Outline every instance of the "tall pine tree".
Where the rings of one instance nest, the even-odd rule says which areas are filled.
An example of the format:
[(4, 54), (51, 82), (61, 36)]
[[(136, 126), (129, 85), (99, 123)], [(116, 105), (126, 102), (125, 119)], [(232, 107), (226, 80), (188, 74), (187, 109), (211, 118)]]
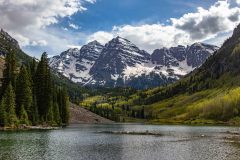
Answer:
[(15, 100), (15, 94), (12, 86), (11, 83), (10, 83), (7, 88), (3, 96), (3, 103), (6, 107), (6, 126), (14, 127), (18, 124), (18, 120), (16, 114), (15, 107), (16, 109)]
[(6, 117), (7, 119), (6, 115), (7, 117), (6, 108), (5, 100), (6, 99), (2, 98), (0, 106), (0, 126), (4, 127), (6, 124), (7, 120)]
[(6, 53), (5, 62), (5, 68), (3, 72), (2, 89), (1, 87), (2, 91), (1, 95), (3, 95), (10, 82), (11, 82), (12, 85), (14, 90), (15, 90), (16, 80), (16, 56), (14, 51), (12, 50), (11, 49), (7, 55)]
[(53, 110), (54, 120), (57, 125), (61, 125), (62, 124), (62, 120), (60, 114), (58, 102), (58, 98), (57, 94), (58, 96), (58, 91), (56, 87), (54, 87), (53, 98)]
[(37, 66), (37, 64), (34, 59), (29, 65), (21, 67), (18, 76), (17, 75), (16, 61), (14, 52), (10, 52), (6, 57), (5, 69), (3, 74), (2, 87), (1, 95), (2, 97), (0, 105), (0, 125), (2, 126), (15, 127), (19, 124), (30, 124), (37, 125), (40, 119), (42, 123), (46, 123), (49, 125), (60, 125), (63, 123), (68, 125), (69, 117), (69, 100), (68, 95), (66, 89), (57, 89), (54, 85), (51, 76), (50, 68), (48, 65), (48, 61), (47, 54), (44, 52)]
[(37, 103), (35, 94), (33, 94), (33, 98), (32, 109), (32, 117), (33, 115), (32, 119), (32, 123), (33, 125), (37, 125), (39, 122), (39, 117)]
[(32, 107), (32, 123), (33, 125), (37, 125), (39, 121), (38, 109), (37, 105), (36, 94), (36, 88), (34, 83), (35, 79), (36, 69), (37, 65), (35, 59), (33, 58), (31, 63), (28, 65), (28, 69), (29, 75), (31, 78), (31, 83), (32, 93), (32, 97), (33, 101), (32, 105), (31, 109)]
[(31, 74), (30, 72), (31, 77), (32, 75), (32, 79), (34, 82), (34, 78), (36, 71), (36, 67), (37, 67), (35, 59), (33, 58), (31, 63), (29, 65)]
[(63, 124), (68, 124), (69, 122), (70, 115), (69, 106), (70, 108), (69, 104), (70, 106), (69, 97), (67, 96), (67, 92), (65, 88), (61, 91), (62, 107), (62, 120)]
[(20, 72), (17, 78), (16, 87), (16, 100), (17, 106), (16, 111), (19, 117), (20, 117), (20, 113), (21, 107), (24, 107), (24, 109), (27, 113), (30, 120), (32, 120), (34, 115), (32, 115), (32, 111), (33, 111), (32, 107), (33, 101), (32, 93), (31, 82), (31, 77), (30, 77), (28, 72), (25, 66), (22, 66), (20, 70)]
[(39, 63), (37, 67), (36, 73), (34, 77), (34, 83), (36, 95), (36, 99), (38, 108), (38, 111), (40, 118), (41, 121), (47, 121), (47, 115), (49, 115), (48, 112), (51, 112), (52, 102), (52, 84), (50, 72), (50, 69), (48, 65), (48, 60), (46, 52), (45, 54), (44, 52)]
[(28, 115), (23, 105), (22, 105), (20, 110), (19, 121), (20, 119), (20, 124), (30, 125), (28, 124), (31, 124), (29, 122)]

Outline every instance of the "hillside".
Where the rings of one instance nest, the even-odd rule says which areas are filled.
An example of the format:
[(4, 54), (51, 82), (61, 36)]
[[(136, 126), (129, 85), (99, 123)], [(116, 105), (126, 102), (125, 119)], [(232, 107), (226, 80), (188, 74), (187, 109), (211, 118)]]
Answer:
[(33, 57), (31, 57), (22, 51), (17, 41), (13, 38), (6, 32), (2, 29), (0, 31), (0, 56), (2, 56), (2, 57), (9, 53), (9, 50), (13, 50), (16, 54), (16, 56), (17, 60), (21, 63), (27, 63), (31, 62), (32, 58)]
[(70, 106), (70, 122), (69, 122), (70, 124), (87, 123), (113, 123), (113, 121), (107, 119), (102, 117), (87, 110), (76, 105), (72, 104)]
[[(22, 63), (27, 64), (31, 63), (33, 58), (33, 57), (30, 56), (22, 51), (17, 41), (6, 32), (2, 29), (1, 28), (0, 35), (0, 77), (2, 77), (2, 72), (4, 68), (4, 58), (9, 52), (9, 50), (13, 50), (16, 54), (16, 58), (18, 63), (18, 67), (20, 67)], [(66, 87), (69, 94), (72, 102), (78, 102), (81, 98), (82, 100), (82, 96), (84, 93), (91, 94), (91, 91), (80, 86), (74, 83), (67, 78), (59, 74), (52, 71), (52, 78), (54, 79), (54, 83), (59, 86), (64, 86)]]
[(217, 123), (240, 124), (240, 80), (240, 24), (234, 31), (232, 37), (225, 41), (222, 47), (215, 53), (199, 68), (190, 73), (186, 77), (171, 85), (164, 87), (160, 87), (153, 89), (139, 92), (128, 97), (121, 97), (117, 96), (113, 97), (103, 96), (90, 100), (85, 100), (82, 104), (88, 108), (95, 106), (99, 109), (103, 108), (114, 109), (119, 111), (118, 115), (121, 121), (142, 119), (142, 120), (153, 123), (200, 123)]

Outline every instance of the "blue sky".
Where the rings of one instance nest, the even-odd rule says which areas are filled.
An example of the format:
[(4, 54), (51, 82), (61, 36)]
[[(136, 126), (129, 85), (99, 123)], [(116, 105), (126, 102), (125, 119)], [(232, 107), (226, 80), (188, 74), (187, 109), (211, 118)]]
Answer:
[(89, 9), (86, 12), (77, 14), (72, 16), (71, 21), (67, 18), (57, 25), (68, 27), (68, 23), (69, 21), (82, 27), (78, 31), (91, 32), (95, 32), (101, 30), (111, 30), (113, 26), (117, 26), (122, 25), (129, 24), (133, 25), (138, 24), (142, 24), (167, 23), (167, 20), (174, 17), (174, 18), (181, 17), (183, 14), (196, 11), (197, 7), (201, 6), (207, 8), (217, 0), (205, 0), (201, 1), (191, 0), (99, 0), (94, 4), (89, 4), (85, 6)]
[(2, 0), (0, 3), (0, 18), (2, 22), (0, 27), (7, 31), (18, 40), (24, 51), (33, 56), (39, 57), (43, 51), (47, 51), (49, 55), (56, 55), (71, 47), (79, 47), (93, 40), (98, 40), (100, 43), (105, 44), (114, 37), (119, 36), (126, 38), (135, 43), (138, 47), (151, 53), (154, 49), (179, 45), (187, 45), (196, 42), (202, 42), (220, 45), (225, 39), (231, 35), (232, 31), (240, 21), (240, 0), (53, 0)]

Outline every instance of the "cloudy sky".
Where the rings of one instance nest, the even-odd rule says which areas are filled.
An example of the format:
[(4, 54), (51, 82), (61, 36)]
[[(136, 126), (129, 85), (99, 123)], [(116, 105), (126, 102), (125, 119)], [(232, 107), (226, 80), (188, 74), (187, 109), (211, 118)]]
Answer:
[(128, 39), (141, 48), (151, 53), (156, 48), (175, 46), (179, 44), (184, 45), (190, 44), (194, 42), (202, 42), (219, 45), (228, 37), (230, 36), (233, 30), (240, 21), (240, 0), (0, 0), (0, 26), (18, 40), (24, 51), (33, 56), (39, 57), (43, 51), (47, 51), (49, 55), (55, 55), (71, 47), (79, 47), (93, 40), (97, 40), (103, 44), (115, 37), (120, 36)]

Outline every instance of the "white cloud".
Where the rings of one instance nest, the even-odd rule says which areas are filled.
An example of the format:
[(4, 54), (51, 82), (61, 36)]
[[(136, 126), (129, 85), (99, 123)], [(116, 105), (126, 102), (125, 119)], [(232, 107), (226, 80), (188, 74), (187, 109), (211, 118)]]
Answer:
[(36, 41), (32, 41), (30, 45), (35, 46), (46, 46), (47, 45), (47, 41), (45, 40), (40, 40)]
[(64, 31), (68, 31), (68, 28), (64, 28), (66, 27), (62, 28)]
[(81, 27), (75, 24), (71, 23), (70, 22), (69, 27), (70, 27), (76, 30), (80, 29)]
[(87, 42), (91, 42), (92, 41), (97, 40), (99, 43), (104, 44), (110, 40), (114, 37), (114, 34), (110, 32), (99, 31), (93, 34), (88, 37), (87, 38)]
[(219, 1), (212, 6), (207, 10), (200, 7), (198, 8), (198, 12), (194, 13), (189, 13), (178, 19), (173, 18), (172, 20), (173, 26), (186, 32), (190, 35), (191, 39), (195, 40), (200, 40), (205, 39), (205, 38), (210, 36), (211, 37), (215, 36), (220, 32), (227, 32), (233, 30), (236, 25), (240, 22), (239, 18), (240, 12), (240, 8), (234, 7), (236, 8), (230, 8), (230, 3), (226, 1)]
[(49, 26), (47, 25), (53, 24), (58, 22), (58, 18), (61, 18), (73, 15), (74, 13), (83, 11), (87, 10), (84, 8), (79, 0), (24, 0), (2, 0), (4, 1), (0, 1), (0, 9), (1, 22), (3, 26), (3, 27), (7, 27), (11, 29), (15, 29), (16, 27), (21, 28), (31, 27), (35, 27), (39, 28)]
[(110, 32), (106, 32), (100, 31), (95, 33), (89, 36), (88, 41), (89, 39), (93, 40), (94, 38), (102, 43), (105, 43), (113, 37), (120, 36), (128, 39), (134, 43), (142, 49), (144, 49), (150, 52), (157, 48), (175, 46), (179, 44), (184, 45), (191, 44), (198, 41), (205, 41), (216, 38), (218, 42), (214, 44), (218, 44), (222, 41), (225, 36), (219, 37), (222, 33), (228, 33), (232, 31), (236, 25), (240, 23), (240, 8), (236, 6), (232, 7), (231, 8), (230, 1), (219, 1), (207, 9), (199, 7), (196, 13), (188, 13), (179, 18), (172, 18), (169, 25), (158, 24), (154, 24), (148, 25), (149, 24), (134, 26), (133, 25), (115, 26)]
[[(79, 38), (86, 40), (86, 42), (97, 40), (103, 44), (110, 40), (114, 37), (119, 36), (127, 38), (141, 48), (150, 52), (157, 48), (175, 46), (179, 44), (185, 45), (200, 41), (212, 42), (216, 44), (221, 44), (226, 37), (226, 35), (230, 35), (233, 29), (240, 21), (240, 8), (236, 4), (236, 3), (240, 4), (240, 0), (236, 0), (235, 5), (230, 5), (231, 1), (219, 1), (207, 9), (199, 7), (195, 13), (188, 13), (179, 18), (173, 18), (168, 20), (168, 25), (160, 24), (159, 23), (153, 24), (126, 25), (113, 27), (111, 31), (99, 31), (87, 36), (83, 33), (78, 33), (74, 32), (69, 28), (51, 28), (50, 25), (58, 23), (60, 18), (70, 17), (76, 13), (88, 10), (83, 5), (84, 2), (91, 3), (95, 3), (97, 0), (0, 0), (0, 27), (4, 29), (20, 42), (20, 45), (25, 48), (32, 47), (39, 47), (50, 52), (50, 54), (57, 54), (69, 47), (74, 46), (78, 46)], [(80, 29), (76, 24), (70, 23), (69, 26), (74, 29)]]
[(86, 1), (93, 4), (96, 3), (96, 0), (84, 0)]
[(82, 46), (76, 45), (67, 45), (68, 48), (74, 48), (81, 49)]
[[(42, 40), (47, 40), (47, 45), (42, 45), (45, 43), (37, 43), (39, 44), (34, 46), (32, 42), (26, 46), (23, 47), (24, 50), (28, 52), (26, 53), (31, 53), (38, 57), (39, 57), (42, 52), (46, 51), (50, 54), (52, 55), (54, 54), (58, 54), (65, 50), (69, 48), (69, 46), (78, 46), (79, 38), (80, 37), (84, 39), (85, 37), (86, 39), (86, 35), (82, 33), (78, 33), (70, 31), (65, 31), (61, 29), (63, 28), (56, 29), (58, 28), (54, 28), (50, 29), (50, 28), (46, 30), (40, 30), (32, 32), (31, 31), (28, 33), (32, 35), (32, 37), (37, 37)], [(35, 41), (38, 42), (40, 41)]]
[[(82, 6), (84, 2), (95, 3), (95, 0), (0, 0), (0, 21), (1, 19), (0, 27), (8, 32), (20, 42), (20, 46), (24, 47), (29, 46), (47, 46), (45, 45), (54, 46), (67, 46), (67, 44), (72, 43), (72, 40), (64, 39), (65, 40), (60, 39), (61, 34), (65, 34), (66, 33), (56, 33), (56, 32), (51, 35), (50, 34), (51, 31), (48, 26), (58, 23), (60, 18), (69, 17), (78, 12), (82, 12), (88, 9)], [(55, 51), (59, 51), (59, 48), (63, 47), (56, 47)], [(58, 44), (52, 44), (56, 42)]]

